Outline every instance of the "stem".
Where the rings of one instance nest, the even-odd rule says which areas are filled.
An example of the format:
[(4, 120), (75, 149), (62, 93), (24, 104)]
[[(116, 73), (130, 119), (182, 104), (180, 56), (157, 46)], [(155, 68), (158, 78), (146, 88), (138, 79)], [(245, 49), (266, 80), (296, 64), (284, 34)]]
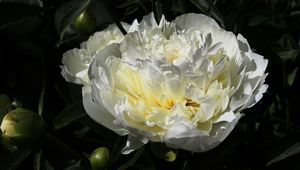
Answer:
[(127, 33), (127, 32), (121, 24), (120, 22), (116, 17), (115, 13), (112, 11), (114, 11), (107, 0), (103, 0), (103, 2), (109, 14), (116, 25), (122, 33), (124, 35), (128, 34)]
[(64, 143), (56, 137), (49, 133), (47, 133), (46, 136), (46, 140), (50, 143), (62, 150), (62, 151), (66, 153), (71, 157), (72, 157), (77, 160), (82, 160), (87, 163), (88, 163), (88, 162), (85, 157), (76, 152), (76, 151), (69, 146)]
[(283, 68), (282, 66), (283, 72), (282, 70), (283, 74), (282, 76), (283, 80), (283, 89), (284, 87), (283, 96), (283, 104), (284, 110), (286, 114), (286, 129), (288, 133), (290, 130), (290, 114), (289, 103), (287, 94), (288, 92), (287, 75), (286, 66), (286, 62), (283, 62)]
[(41, 160), (42, 152), (42, 151), (40, 148), (39, 151), (35, 154), (34, 161), (34, 170), (40, 170), (41, 165), (40, 167)]

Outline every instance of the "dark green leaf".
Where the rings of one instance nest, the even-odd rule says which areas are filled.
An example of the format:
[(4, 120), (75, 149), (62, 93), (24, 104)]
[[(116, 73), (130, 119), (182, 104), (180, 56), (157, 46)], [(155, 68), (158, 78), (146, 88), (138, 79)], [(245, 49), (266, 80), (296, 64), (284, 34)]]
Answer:
[(19, 149), (19, 150), (12, 152), (7, 153), (3, 155), (1, 155), (0, 160), (1, 170), (12, 170), (17, 169), (17, 168), (22, 161), (28, 157), (31, 152), (30, 150), (26, 149)]
[(260, 15), (257, 15), (253, 16), (253, 17), (249, 19), (248, 24), (248, 26), (256, 26), (266, 22), (267, 21), (271, 20), (272, 18), (268, 16)]
[(170, 9), (174, 14), (179, 13), (187, 13), (189, 11), (185, 0), (178, 0), (176, 1), (172, 1), (172, 3), (168, 5), (172, 6), (171, 7), (171, 9)]
[(287, 81), (290, 87), (291, 85), (292, 87), (292, 83), (293, 84), (297, 73), (298, 67), (296, 67), (288, 76), (288, 80)]
[(63, 153), (71, 158), (78, 160), (81, 159), (87, 162), (84, 157), (78, 153), (75, 151), (77, 150), (75, 150), (55, 136), (49, 133), (48, 132), (45, 136), (45, 137), (46, 144), (55, 146), (57, 148), (62, 151), (63, 151)]
[(296, 17), (300, 15), (300, 11), (292, 11), (290, 14), (290, 16)]
[(138, 0), (125, 0), (125, 1), (120, 3), (120, 4), (117, 5), (117, 8), (124, 8), (134, 5), (138, 3)]
[(42, 7), (43, 5), (42, 1), (38, 0), (0, 0), (0, 2), (16, 3), (20, 3), (24, 4), (35, 5)]
[(285, 159), (296, 154), (300, 153), (300, 143), (298, 142), (287, 149), (279, 155), (277, 156), (273, 159), (267, 163), (268, 166), (272, 164)]
[(282, 48), (273, 48), (273, 49), (280, 57), (283, 61), (284, 61), (293, 60), (291, 61), (295, 60), (295, 58), (299, 55), (299, 51), (294, 49)]
[(44, 170), (55, 170), (53, 166), (50, 164), (48, 160), (42, 159), (41, 164), (41, 169)]
[(65, 168), (64, 170), (86, 170), (88, 169), (84, 167), (80, 167), (81, 161), (80, 160), (78, 161), (72, 161), (72, 164)]
[(130, 6), (126, 8), (125, 15), (128, 15), (126, 16), (130, 15), (139, 10), (139, 6)]
[(147, 150), (145, 150), (142, 154), (142, 155), (139, 159), (138, 163), (134, 164), (133, 167), (137, 169), (150, 170), (154, 170), (156, 169), (154, 165), (153, 161), (149, 154), (148, 155)]
[(88, 5), (90, 4), (91, 0), (73, 0), (64, 4), (60, 7), (57, 10), (55, 16), (55, 24), (56, 28), (60, 35), (60, 39), (62, 40), (63, 39), (65, 34), (70, 27), (73, 23), (76, 17), (86, 9), (87, 9)]
[(0, 30), (6, 27), (6, 25), (8, 25), (15, 22), (19, 22), (28, 17), (37, 16), (41, 13), (42, 9), (40, 7), (36, 6), (23, 4), (15, 3), (0, 3)]
[(162, 5), (159, 0), (153, 0), (153, 11), (155, 19), (157, 23), (158, 24), (159, 24), (162, 16)]
[(3, 118), (6, 114), (7, 113), (12, 109), (11, 106), (11, 102), (10, 98), (6, 95), (4, 94), (0, 94), (0, 123), (1, 123)]
[(222, 15), (215, 5), (210, 1), (212, 0), (191, 0), (192, 3), (202, 12), (206, 15), (212, 16), (214, 19), (218, 21), (223, 28), (225, 27), (224, 21)]
[(84, 111), (83, 106), (81, 101), (74, 103), (68, 106), (54, 119), (53, 124), (55, 128), (55, 129), (59, 129), (64, 127), (71, 123), (72, 122), (77, 120), (87, 115), (86, 114)]
[(190, 165), (189, 167), (188, 161), (185, 160), (183, 165), (182, 170), (191, 170)]
[(125, 170), (127, 169), (135, 163), (142, 154), (143, 152), (144, 147), (143, 149), (143, 147), (141, 148), (135, 152), (135, 153), (131, 159), (124, 164), (119, 167), (118, 170)]
[[(105, 139), (107, 139), (107, 136), (109, 136), (108, 140), (113, 140), (113, 141), (119, 137), (117, 134), (110, 130), (100, 124), (96, 122), (88, 116), (86, 116), (81, 119), (80, 120), (81, 123), (88, 127), (94, 132), (101, 137)], [(115, 144), (110, 141), (108, 141), (110, 142), (104, 145), (111, 145)], [(100, 141), (103, 142), (104, 142), (104, 140)]]
[(92, 170), (90, 168), (84, 167), (70, 167), (72, 168), (63, 169), (66, 170)]

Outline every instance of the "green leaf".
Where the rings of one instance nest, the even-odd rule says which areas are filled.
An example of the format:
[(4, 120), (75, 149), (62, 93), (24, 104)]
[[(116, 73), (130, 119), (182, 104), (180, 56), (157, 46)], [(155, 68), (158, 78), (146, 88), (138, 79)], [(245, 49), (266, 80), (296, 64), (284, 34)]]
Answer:
[(139, 162), (133, 165), (133, 167), (137, 169), (148, 170), (154, 170), (157, 168), (155, 168), (153, 160), (152, 161), (153, 157), (152, 159), (149, 154), (148, 155), (147, 150), (146, 150), (141, 154), (143, 155), (139, 158)]
[(80, 167), (81, 161), (82, 160), (77, 160), (79, 161), (72, 161), (72, 163), (67, 167), (63, 169), (65, 170), (79, 170), (83, 168)]
[(130, 6), (135, 5), (138, 3), (138, 0), (126, 0), (124, 1), (119, 4), (118, 3), (116, 7), (119, 8), (125, 8)]
[(290, 87), (291, 85), (292, 87), (292, 83), (293, 84), (297, 73), (298, 67), (297, 67), (288, 75), (287, 79), (289, 79), (287, 81)]
[(1, 155), (0, 160), (1, 170), (13, 170), (17, 169), (20, 163), (30, 155), (31, 151), (27, 149), (20, 149), (13, 152), (9, 152), (3, 155)]
[(41, 162), (41, 169), (44, 170), (55, 170), (53, 166), (50, 164), (48, 160), (42, 159)]
[(289, 16), (296, 17), (300, 15), (300, 11), (293, 11), (289, 14), (291, 15)]
[(19, 22), (29, 17), (37, 16), (41, 13), (42, 9), (41, 7), (31, 5), (16, 3), (0, 3), (0, 30), (4, 29), (6, 26), (11, 24)]
[(72, 32), (70, 29), (70, 27), (73, 23), (76, 17), (82, 13), (89, 5), (91, 1), (92, 0), (73, 0), (64, 4), (57, 9), (55, 16), (55, 24), (56, 28), (60, 35), (60, 39), (62, 40), (63, 39), (66, 32), (68, 31)]
[(272, 18), (268, 16), (262, 15), (257, 15), (253, 16), (253, 17), (249, 19), (248, 24), (248, 26), (255, 26), (265, 23), (266, 21), (270, 21)]
[(127, 169), (135, 163), (142, 154), (143, 152), (144, 147), (143, 149), (143, 147), (141, 148), (135, 152), (135, 153), (131, 159), (124, 164), (119, 167), (118, 170), (125, 170)]
[(157, 23), (158, 24), (159, 24), (162, 16), (162, 5), (159, 0), (153, 0), (153, 11), (155, 19)]
[(1, 123), (3, 118), (6, 114), (7, 113), (12, 109), (11, 106), (11, 102), (10, 98), (6, 95), (4, 94), (0, 94), (0, 123)]
[(212, 0), (191, 0), (192, 3), (202, 12), (206, 15), (211, 16), (220, 23), (220, 24), (224, 29), (225, 27), (224, 21), (222, 15), (215, 5), (210, 1)]
[(0, 2), (16, 3), (20, 3), (24, 4), (35, 5), (42, 7), (43, 5), (42, 1), (38, 0), (0, 0)]
[(271, 48), (275, 51), (274, 52), (278, 54), (283, 61), (287, 61), (290, 60), (294, 61), (299, 54), (299, 51), (294, 49), (286, 48)]
[(300, 144), (298, 141), (297, 143), (293, 145), (287, 149), (279, 155), (277, 156), (267, 163), (267, 167), (268, 166), (272, 164), (285, 159), (289, 157), (297, 154), (300, 153)]
[(190, 165), (189, 167), (188, 161), (185, 160), (181, 170), (191, 170)]
[(88, 161), (87, 162), (86, 158), (81, 155), (76, 151), (68, 145), (66, 144), (60, 139), (53, 135), (49, 133), (48, 132), (45, 136), (45, 142), (47, 145), (51, 145), (54, 146), (61, 151), (63, 151), (64, 154), (69, 157), (73, 159), (72, 160), (76, 159), (77, 160), (81, 159), (87, 163)]
[(54, 119), (53, 124), (56, 130), (62, 128), (66, 126), (72, 122), (73, 122), (87, 115), (86, 114), (84, 111), (83, 106), (81, 101), (74, 103), (68, 106)]

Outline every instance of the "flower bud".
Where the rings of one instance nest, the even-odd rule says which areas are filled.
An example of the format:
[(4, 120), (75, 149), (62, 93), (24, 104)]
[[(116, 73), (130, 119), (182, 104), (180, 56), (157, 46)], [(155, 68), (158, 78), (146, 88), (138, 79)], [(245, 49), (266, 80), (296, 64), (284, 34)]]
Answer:
[(83, 12), (76, 17), (74, 23), (75, 29), (79, 32), (84, 34), (88, 34), (92, 32), (94, 29), (96, 25), (96, 20), (95, 18), (89, 10), (84, 10)]
[(2, 138), (9, 142), (11, 144), (20, 147), (28, 147), (32, 146), (36, 143), (38, 138), (39, 138), (42, 126), (42, 120), (40, 116), (36, 113), (30, 110), (25, 109), (21, 108), (16, 108), (18, 109), (13, 110), (5, 115), (1, 124)]
[(156, 142), (154, 143), (152, 143), (151, 146), (152, 153), (157, 157), (161, 159), (163, 159), (169, 162), (172, 162), (176, 160), (176, 150), (174, 150), (170, 148), (168, 148), (165, 144)]
[(100, 147), (96, 149), (95, 149), (90, 156), (90, 162), (93, 169), (94, 170), (101, 170), (106, 168), (108, 164), (110, 159), (109, 150), (105, 147)]

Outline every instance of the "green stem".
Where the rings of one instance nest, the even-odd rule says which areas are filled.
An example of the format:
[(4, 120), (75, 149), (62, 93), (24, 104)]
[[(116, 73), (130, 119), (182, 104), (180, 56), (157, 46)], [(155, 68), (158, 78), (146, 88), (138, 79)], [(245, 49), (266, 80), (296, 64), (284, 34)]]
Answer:
[(78, 160), (82, 160), (86, 163), (88, 163), (88, 160), (83, 156), (78, 153), (73, 149), (69, 146), (64, 143), (56, 137), (49, 133), (47, 133), (46, 136), (46, 140), (53, 145), (57, 147), (74, 159)]
[(39, 151), (35, 154), (34, 161), (34, 170), (40, 170), (41, 165), (40, 167), (41, 160), (42, 152), (42, 151), (40, 148)]
[(286, 62), (283, 62), (283, 67), (282, 65), (283, 72), (282, 70), (283, 74), (282, 76), (283, 80), (283, 89), (284, 87), (283, 96), (283, 105), (286, 116), (286, 129), (288, 133), (290, 130), (290, 114), (289, 103), (287, 93), (288, 95), (288, 90), (287, 75), (286, 66)]
[(104, 0), (103, 1), (103, 2), (106, 8), (112, 19), (123, 35), (126, 35), (127, 33), (127, 32), (124, 28), (120, 22), (117, 18), (114, 12), (112, 11), (114, 11), (111, 6), (109, 2), (110, 1)]

